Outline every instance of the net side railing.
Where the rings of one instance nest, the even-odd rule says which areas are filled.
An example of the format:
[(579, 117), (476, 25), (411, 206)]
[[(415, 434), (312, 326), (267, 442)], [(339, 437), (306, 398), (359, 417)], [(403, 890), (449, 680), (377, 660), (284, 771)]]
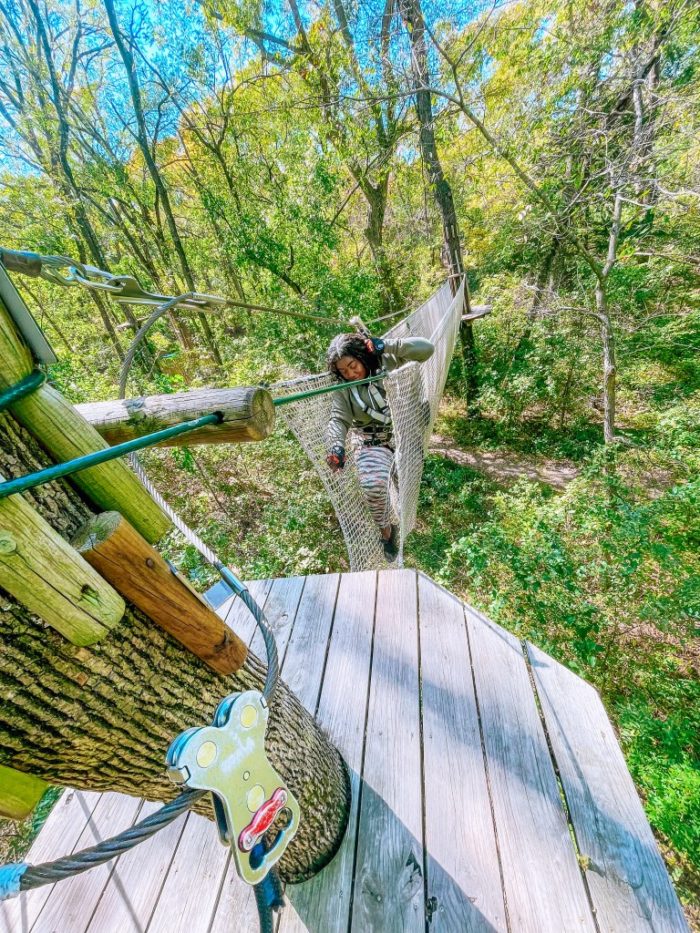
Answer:
[[(415, 525), (423, 464), (459, 329), (464, 299), (464, 284), (453, 297), (449, 281), (417, 309), (386, 332), (384, 336), (392, 338), (425, 337), (435, 344), (435, 352), (425, 364), (409, 363), (389, 374), (383, 382), (392, 414), (396, 450), (395, 461), (395, 484), (392, 494), (392, 503), (400, 533), (400, 549), (397, 565), (402, 566), (404, 541)], [(336, 513), (346, 543), (351, 570), (381, 569), (387, 566), (376, 525), (368, 509), (360, 486), (356, 465), (356, 454), (361, 446), (360, 436), (351, 430), (346, 446), (347, 462), (344, 469), (333, 474), (326, 464), (326, 434), (332, 406), (332, 392), (297, 401), (278, 409), (279, 415), (298, 440), (320, 478)], [(331, 385), (336, 382), (330, 374), (318, 374), (272, 385), (270, 390), (275, 397)]]

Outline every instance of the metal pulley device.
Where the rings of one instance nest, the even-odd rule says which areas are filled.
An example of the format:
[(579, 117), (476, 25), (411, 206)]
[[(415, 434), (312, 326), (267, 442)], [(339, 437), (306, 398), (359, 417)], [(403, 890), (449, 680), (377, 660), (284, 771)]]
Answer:
[[(242, 879), (252, 885), (259, 884), (280, 858), (298, 829), (300, 818), (299, 805), (267, 758), (264, 745), (269, 709), (261, 693), (253, 690), (230, 695), (221, 702), (216, 711), (213, 725), (186, 730), (173, 741), (166, 756), (169, 777), (177, 784), (211, 792), (220, 839), (231, 848), (236, 869)], [(279, 817), (282, 824), (269, 847), (257, 845)]]

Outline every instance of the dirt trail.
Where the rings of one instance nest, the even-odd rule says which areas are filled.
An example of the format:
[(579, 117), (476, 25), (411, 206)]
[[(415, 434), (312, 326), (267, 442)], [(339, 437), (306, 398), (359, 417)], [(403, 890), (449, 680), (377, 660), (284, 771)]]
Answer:
[(447, 438), (433, 433), (429, 448), (430, 453), (439, 454), (462, 466), (484, 473), (497, 482), (506, 483), (514, 482), (522, 478), (547, 484), (560, 491), (578, 475), (578, 470), (572, 463), (565, 461), (544, 460), (540, 461), (511, 454), (504, 454), (499, 452), (466, 450), (456, 447)]

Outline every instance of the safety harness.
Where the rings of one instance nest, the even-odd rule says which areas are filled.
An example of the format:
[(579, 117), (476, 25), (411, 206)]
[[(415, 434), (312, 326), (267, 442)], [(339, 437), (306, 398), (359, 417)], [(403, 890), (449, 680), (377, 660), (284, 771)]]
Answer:
[(361, 397), (357, 387), (353, 386), (349, 389), (357, 406), (377, 424), (362, 426), (363, 442), (366, 446), (388, 446), (392, 438), (392, 422), (391, 415), (387, 400), (375, 384), (369, 384), (367, 387), (370, 398), (373, 404), (369, 406)]

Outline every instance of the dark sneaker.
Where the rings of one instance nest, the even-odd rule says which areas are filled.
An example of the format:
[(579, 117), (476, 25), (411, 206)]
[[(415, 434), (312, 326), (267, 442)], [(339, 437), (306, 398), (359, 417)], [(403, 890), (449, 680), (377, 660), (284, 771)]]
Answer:
[(392, 525), (389, 539), (382, 540), (385, 556), (388, 561), (392, 562), (396, 560), (399, 549), (398, 537), (399, 539), (398, 528), (396, 525)]

